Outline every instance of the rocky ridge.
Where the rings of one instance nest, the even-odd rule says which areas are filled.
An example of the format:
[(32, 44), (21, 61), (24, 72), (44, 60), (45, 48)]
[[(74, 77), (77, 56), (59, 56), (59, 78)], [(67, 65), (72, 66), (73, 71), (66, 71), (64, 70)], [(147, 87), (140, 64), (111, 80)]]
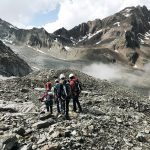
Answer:
[[(149, 58), (149, 54), (148, 47), (150, 47), (150, 42), (149, 38), (150, 34), (150, 19), (149, 21), (150, 15), (150, 11), (145, 7), (147, 6), (140, 7), (142, 6), (138, 6), (136, 7), (128, 7), (115, 14), (105, 18), (101, 20), (97, 19), (93, 21), (88, 21), (87, 23), (83, 23), (69, 30), (62, 28), (54, 32), (54, 34), (69, 38), (72, 40), (74, 46), (79, 48), (80, 47), (86, 49), (86, 51), (84, 54), (84, 58), (86, 58), (90, 60), (88, 56), (92, 54), (93, 52), (92, 58), (96, 60), (104, 60), (100, 57), (105, 57), (109, 59), (111, 63), (115, 61), (112, 60), (120, 61), (121, 62), (128, 63), (130, 60), (133, 65), (137, 62), (138, 65), (140, 66), (147, 62)], [(134, 52), (134, 55), (138, 55), (138, 57), (134, 56), (133, 55)], [(94, 54), (99, 57), (98, 58), (94, 56)], [(110, 60), (109, 57), (111, 56), (112, 57)], [(82, 53), (84, 52), (81, 49)]]
[(53, 33), (46, 32), (43, 28), (39, 29), (35, 28), (29, 30), (19, 29), (8, 23), (0, 19), (0, 38), (6, 43), (17, 47), (19, 44), (27, 49), (29, 47), (35, 50), (57, 58), (69, 60), (78, 60), (99, 61), (107, 63), (122, 62), (120, 63), (127, 64), (136, 65), (139, 67), (143, 67), (143, 65), (147, 63), (150, 57), (149, 53), (150, 41), (150, 19), (150, 11), (144, 6), (139, 6), (135, 7), (128, 7), (114, 14), (103, 19), (97, 19), (80, 24), (69, 30), (63, 28), (59, 29)]
[(30, 67), (24, 60), (20, 58), (8, 47), (1, 41), (0, 42), (0, 74), (6, 76), (23, 76), (28, 74), (32, 71)]
[[(99, 80), (75, 70), (45, 70), (30, 74), (25, 77), (8, 80), (0, 82), (0, 110), (1, 114), (0, 137), (0, 146), (4, 149), (22, 149), (30, 150), (34, 149), (39, 150), (53, 149), (55, 150), (64, 149), (68, 150), (73, 149), (90, 149), (124, 149), (122, 150), (131, 149), (143, 149), (148, 150), (150, 145), (150, 127), (149, 125), (150, 121), (149, 117), (150, 109), (150, 104), (148, 98), (141, 95), (139, 93), (111, 82)], [(77, 74), (83, 84), (83, 89), (80, 99), (83, 109), (83, 113), (72, 113), (70, 103), (70, 116), (71, 120), (64, 120), (63, 116), (56, 116), (56, 107), (54, 107), (54, 115), (47, 114), (49, 113), (42, 114), (44, 107), (37, 99), (43, 91), (43, 84), (47, 81), (53, 81), (61, 73), (65, 73), (67, 77), (70, 72)]]

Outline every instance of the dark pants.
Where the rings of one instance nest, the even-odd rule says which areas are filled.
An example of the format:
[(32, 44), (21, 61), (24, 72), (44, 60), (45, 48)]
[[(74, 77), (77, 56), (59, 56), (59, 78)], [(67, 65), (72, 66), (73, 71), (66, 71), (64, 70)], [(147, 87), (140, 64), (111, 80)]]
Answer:
[(60, 113), (61, 101), (60, 99), (56, 97), (57, 110), (58, 113)]
[(69, 115), (69, 106), (70, 98), (64, 98), (66, 99), (61, 99), (61, 110), (67, 118)]
[(82, 111), (82, 110), (79, 100), (79, 95), (73, 95), (73, 111), (77, 112), (75, 111), (77, 110), (76, 103), (78, 107), (80, 112)]
[(47, 112), (51, 112), (52, 115), (53, 111), (53, 102), (51, 101), (45, 101), (45, 105), (46, 105)]

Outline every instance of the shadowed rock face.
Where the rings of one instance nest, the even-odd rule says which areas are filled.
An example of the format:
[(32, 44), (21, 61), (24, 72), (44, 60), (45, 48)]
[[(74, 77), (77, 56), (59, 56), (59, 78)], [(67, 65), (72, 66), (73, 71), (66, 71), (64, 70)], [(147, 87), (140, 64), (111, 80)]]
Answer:
[(10, 76), (23, 76), (29, 74), (31, 71), (31, 69), (27, 63), (16, 55), (10, 48), (6, 46), (0, 41), (0, 73), (1, 75)]

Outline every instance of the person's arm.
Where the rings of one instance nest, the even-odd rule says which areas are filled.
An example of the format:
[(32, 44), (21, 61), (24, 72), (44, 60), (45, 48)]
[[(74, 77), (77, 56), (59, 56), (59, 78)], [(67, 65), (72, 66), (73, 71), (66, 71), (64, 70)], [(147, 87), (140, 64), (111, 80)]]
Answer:
[(42, 97), (38, 99), (41, 101), (43, 101), (46, 96), (46, 92), (42, 95)]

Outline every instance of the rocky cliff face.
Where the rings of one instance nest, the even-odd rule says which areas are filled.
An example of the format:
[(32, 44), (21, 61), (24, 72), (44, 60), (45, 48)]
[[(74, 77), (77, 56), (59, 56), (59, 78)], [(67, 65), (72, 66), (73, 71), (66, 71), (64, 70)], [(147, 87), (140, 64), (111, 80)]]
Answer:
[[(148, 59), (147, 55), (146, 55), (142, 52), (146, 51), (142, 49), (147, 49), (147, 46), (150, 47), (150, 39), (149, 41), (150, 33), (150, 11), (144, 6), (142, 7), (139, 6), (135, 7), (130, 7), (126, 8), (119, 12), (102, 20), (96, 19), (96, 20), (81, 24), (68, 31), (63, 28), (56, 31), (53, 33), (61, 36), (65, 36), (69, 39), (70, 38), (74, 44), (75, 47), (94, 47), (99, 50), (106, 48), (110, 49), (110, 54), (111, 52), (112, 51), (117, 52), (122, 58), (128, 61), (127, 55), (134, 52), (133, 51), (133, 50), (137, 52), (139, 55), (139, 60), (143, 59), (143, 64), (144, 62), (143, 58), (144, 59)], [(118, 57), (113, 58), (118, 61)]]
[[(80, 25), (76, 26), (70, 30), (66, 30), (64, 27), (56, 31), (52, 34), (47, 33), (43, 28), (39, 29), (35, 28), (28, 30), (19, 29), (4, 21), (0, 19), (0, 37), (4, 42), (9, 43), (16, 45), (30, 46), (35, 50), (40, 50), (49, 55), (59, 58), (70, 60), (90, 60), (106, 62), (121, 62), (126, 64), (137, 65), (141, 67), (146, 63), (147, 63), (150, 57), (150, 54), (148, 50), (150, 46), (150, 11), (144, 6), (139, 6), (135, 7), (130, 7), (126, 8), (115, 14), (105, 18), (101, 20), (97, 19), (93, 21), (89, 21), (86, 23), (81, 23)], [(138, 54), (139, 58), (130, 57), (134, 52)]]
[(1, 40), (0, 43), (0, 73), (1, 75), (10, 76), (23, 76), (29, 74), (31, 71), (31, 69), (27, 63), (16, 55), (11, 49), (3, 44)]
[(32, 46), (32, 47), (40, 49), (44, 48), (51, 49), (49, 48), (53, 47), (53, 43), (59, 45), (61, 45), (71, 43), (71, 41), (65, 38), (52, 34), (48, 33), (44, 28), (37, 29), (39, 28), (34, 28), (29, 30), (19, 29), (17, 28), (5, 21), (0, 19), (0, 38), (3, 42), (15, 45), (21, 45)]

